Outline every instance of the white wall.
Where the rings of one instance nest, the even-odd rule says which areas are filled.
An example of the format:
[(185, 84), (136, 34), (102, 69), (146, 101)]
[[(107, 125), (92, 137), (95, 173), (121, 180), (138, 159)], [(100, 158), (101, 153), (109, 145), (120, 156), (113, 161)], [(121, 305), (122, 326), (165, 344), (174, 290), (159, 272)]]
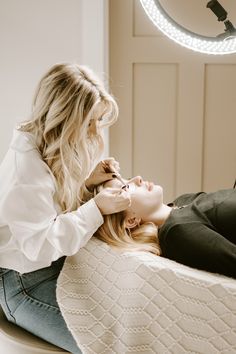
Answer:
[[(83, 59), (84, 63), (92, 68), (99, 76), (105, 84), (108, 89), (108, 80), (109, 82), (108, 74), (109, 70), (108, 63), (109, 58), (108, 49), (108, 40), (109, 42), (108, 33), (109, 23), (108, 16), (108, 0), (82, 0), (82, 8), (83, 12), (82, 21), (82, 48)], [(107, 128), (104, 133), (105, 141), (105, 147), (103, 157), (109, 156), (109, 134)]]
[(106, 39), (106, 16), (107, 0), (0, 0), (0, 118), (1, 126), (0, 133), (0, 161), (6, 151), (12, 134), (12, 130), (17, 121), (27, 118), (31, 108), (31, 103), (34, 90), (42, 74), (52, 65), (57, 62), (72, 61), (88, 65), (100, 75), (107, 70)]

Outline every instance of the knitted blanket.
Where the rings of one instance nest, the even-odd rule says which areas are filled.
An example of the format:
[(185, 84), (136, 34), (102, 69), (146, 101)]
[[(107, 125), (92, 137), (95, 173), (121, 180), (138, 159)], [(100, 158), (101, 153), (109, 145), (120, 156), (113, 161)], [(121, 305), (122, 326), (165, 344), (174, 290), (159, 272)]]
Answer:
[(131, 252), (119, 253), (97, 239), (93, 238), (76, 255), (67, 258), (58, 280), (57, 291), (57, 297), (62, 313), (69, 328), (83, 353), (88, 354), (126, 354), (155, 354), (174, 353), (231, 354), (236, 353), (236, 280), (187, 267), (167, 259), (143, 252)]

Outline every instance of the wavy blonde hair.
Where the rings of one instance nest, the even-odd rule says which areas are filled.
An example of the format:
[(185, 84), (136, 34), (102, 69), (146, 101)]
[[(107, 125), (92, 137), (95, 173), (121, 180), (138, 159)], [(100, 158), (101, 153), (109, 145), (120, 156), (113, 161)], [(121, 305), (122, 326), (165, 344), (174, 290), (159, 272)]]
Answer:
[[(56, 179), (57, 185), (57, 196), (58, 202), (64, 212), (70, 211), (74, 210), (80, 206), (83, 186), (84, 181), (88, 176), (95, 162), (101, 154), (104, 146), (103, 139), (101, 132), (97, 130), (92, 134), (89, 128), (93, 120), (99, 121), (101, 127), (109, 126), (117, 120), (118, 112), (118, 108), (116, 103), (112, 96), (107, 92), (102, 84), (94, 74), (86, 67), (75, 64), (61, 63), (53, 66), (42, 78), (37, 88), (33, 102), (32, 112), (30, 120), (23, 123), (19, 129), (33, 134), (38, 149), (44, 161), (48, 165)], [(98, 111), (102, 109), (98, 117)]]
[(158, 231), (157, 226), (150, 222), (150, 223), (145, 222), (131, 229), (127, 228), (125, 225), (125, 220), (126, 214), (125, 212), (126, 211), (104, 216), (104, 222), (95, 233), (94, 236), (99, 239), (112, 246), (122, 250), (129, 251), (143, 251), (152, 253), (156, 255), (160, 255), (161, 251), (158, 240)]

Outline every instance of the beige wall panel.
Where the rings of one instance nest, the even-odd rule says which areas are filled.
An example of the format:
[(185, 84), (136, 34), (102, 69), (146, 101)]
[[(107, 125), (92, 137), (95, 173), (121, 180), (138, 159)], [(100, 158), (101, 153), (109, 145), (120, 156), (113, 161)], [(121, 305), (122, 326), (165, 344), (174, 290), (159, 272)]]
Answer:
[(232, 186), (236, 175), (236, 93), (235, 89), (236, 85), (236, 64), (232, 65), (210, 65), (206, 65), (205, 76), (206, 83), (205, 92), (205, 112), (204, 135), (203, 162), (203, 189), (209, 191), (222, 188), (228, 188)]
[(117, 122), (110, 128), (110, 155), (117, 159), (120, 163), (121, 171), (124, 176), (132, 176), (132, 108), (132, 67), (130, 68), (131, 64), (123, 63), (122, 70), (116, 70), (116, 59), (114, 59), (114, 67), (112, 77), (112, 90), (119, 106), (119, 118)]
[(161, 185), (164, 187), (166, 201), (170, 201), (174, 197), (175, 191), (176, 129), (176, 91), (178, 71), (178, 66), (174, 64), (152, 64), (146, 63), (144, 64), (134, 64), (133, 71), (133, 160), (133, 174), (142, 176), (146, 179)]
[(178, 118), (177, 123), (177, 142), (176, 165), (176, 195), (191, 192), (197, 192), (202, 189), (202, 155), (203, 133), (204, 100), (204, 66), (200, 63), (195, 63), (190, 61), (179, 64), (179, 76), (177, 114)]

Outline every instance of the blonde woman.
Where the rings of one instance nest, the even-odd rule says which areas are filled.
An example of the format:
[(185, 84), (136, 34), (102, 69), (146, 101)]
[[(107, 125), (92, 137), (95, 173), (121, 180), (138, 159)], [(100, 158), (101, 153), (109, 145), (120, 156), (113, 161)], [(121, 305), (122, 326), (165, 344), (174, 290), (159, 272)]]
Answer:
[(30, 120), (22, 123), (14, 132), (12, 141), (0, 168), (0, 295), (1, 305), (9, 321), (62, 348), (74, 353), (81, 353), (65, 324), (57, 304), (55, 291), (57, 278), (65, 260), (65, 256), (74, 254), (84, 246), (103, 221), (104, 215), (124, 210), (130, 203), (129, 195), (125, 191), (118, 195), (116, 189), (102, 191), (81, 206), (82, 195), (89, 195), (91, 190), (97, 185), (114, 178), (114, 171), (119, 170), (119, 163), (112, 158), (97, 162), (103, 149), (102, 128), (116, 122), (118, 112), (117, 105), (112, 97), (88, 68), (74, 64), (55, 64), (42, 78), (36, 91)]
[(138, 176), (130, 180), (124, 185), (117, 179), (105, 183), (102, 188), (120, 188), (120, 192), (126, 189), (130, 195), (131, 205), (124, 211), (106, 216), (104, 223), (96, 232), (95, 236), (113, 246), (125, 250), (142, 250), (166, 257), (191, 267), (222, 274), (236, 278), (236, 189), (221, 190), (214, 193), (200, 193), (186, 194), (179, 197), (173, 203), (166, 205), (163, 201), (163, 188), (152, 183), (143, 181), (142, 177)]

